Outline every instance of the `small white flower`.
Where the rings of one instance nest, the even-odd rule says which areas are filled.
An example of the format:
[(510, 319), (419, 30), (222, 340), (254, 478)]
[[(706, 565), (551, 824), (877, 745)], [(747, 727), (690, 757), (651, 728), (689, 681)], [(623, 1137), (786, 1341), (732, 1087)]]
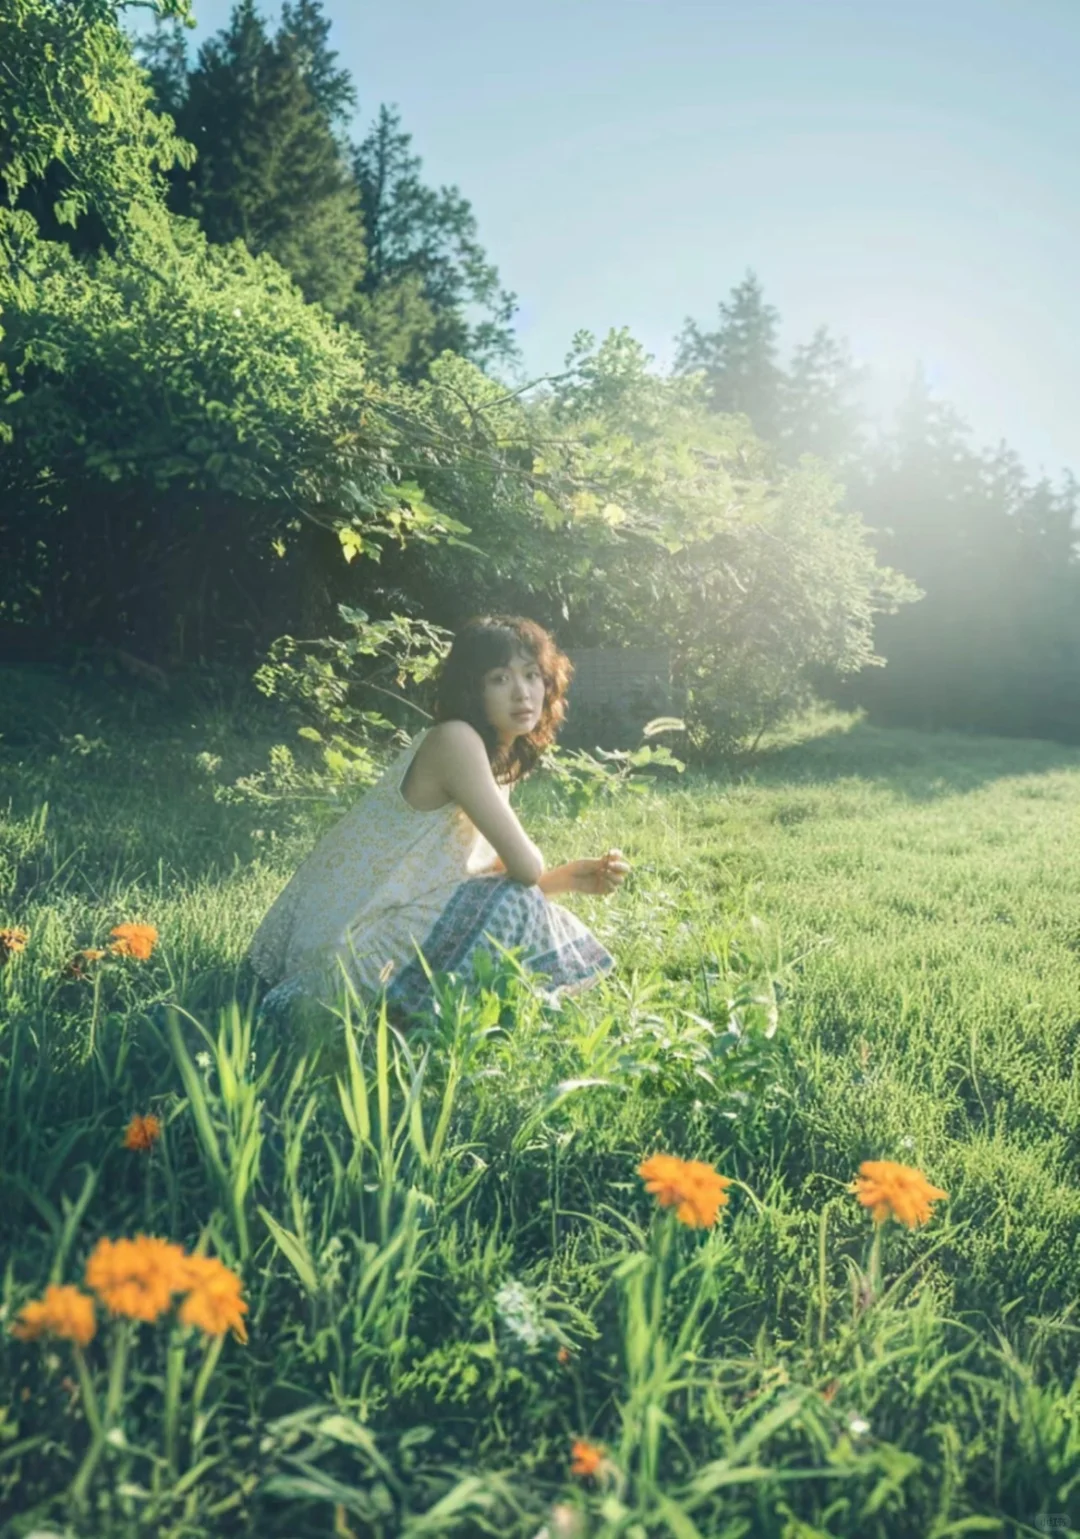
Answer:
[(852, 1415), (848, 1421), (848, 1427), (849, 1431), (853, 1437), (861, 1437), (870, 1432), (870, 1424), (863, 1418), (857, 1415)]
[(201, 1050), (195, 1056), (198, 1067), (204, 1071), (208, 1071), (211, 1066), (211, 1056), (209, 1052), (205, 1050)]
[(549, 1520), (534, 1534), (533, 1539), (578, 1539), (583, 1534), (582, 1521), (577, 1511), (567, 1503), (557, 1503), (552, 1507)]
[(912, 1150), (915, 1146), (915, 1138), (909, 1135), (900, 1140), (900, 1147), (906, 1150)]
[(241, 309), (238, 305), (233, 308), (233, 315), (236, 317), (240, 317), (242, 313)]
[(500, 1288), (495, 1297), (495, 1305), (507, 1329), (528, 1347), (536, 1347), (548, 1333), (541, 1320), (534, 1293), (516, 1280), (509, 1280)]
[(581, 1518), (577, 1511), (567, 1503), (557, 1503), (552, 1507), (550, 1517), (552, 1532), (552, 1539), (575, 1539), (583, 1533)]

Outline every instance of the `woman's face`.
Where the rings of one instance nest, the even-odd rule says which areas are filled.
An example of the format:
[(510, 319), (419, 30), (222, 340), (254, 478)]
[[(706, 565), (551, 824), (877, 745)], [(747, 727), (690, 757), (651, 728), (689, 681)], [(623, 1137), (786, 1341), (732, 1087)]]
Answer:
[(545, 697), (545, 685), (542, 671), (534, 658), (523, 652), (515, 652), (506, 665), (489, 670), (483, 677), (483, 702), (486, 718), (495, 729), (501, 744), (508, 745), (518, 737), (532, 732), (540, 721)]

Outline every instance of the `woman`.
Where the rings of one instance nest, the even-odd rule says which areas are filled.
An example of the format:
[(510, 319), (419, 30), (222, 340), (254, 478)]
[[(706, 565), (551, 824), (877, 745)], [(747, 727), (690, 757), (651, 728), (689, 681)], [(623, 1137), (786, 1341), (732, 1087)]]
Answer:
[(563, 719), (571, 665), (545, 630), (525, 618), (498, 616), (472, 620), (458, 634), (439, 675), (434, 725), (420, 734), (360, 801), (322, 840), (275, 901), (254, 935), (248, 952), (256, 973), (273, 984), (261, 1007), (273, 1017), (299, 998), (327, 999), (341, 989), (343, 971), (364, 999), (383, 989), (396, 1014), (419, 1014), (432, 1000), (428, 970), (470, 975), (475, 952), (519, 947), (524, 965), (546, 979), (552, 996), (589, 986), (613, 966), (613, 958), (578, 919), (549, 898), (565, 891), (608, 895), (621, 885), (629, 869), (619, 850), (549, 869), (509, 804), (510, 788), (533, 768)]

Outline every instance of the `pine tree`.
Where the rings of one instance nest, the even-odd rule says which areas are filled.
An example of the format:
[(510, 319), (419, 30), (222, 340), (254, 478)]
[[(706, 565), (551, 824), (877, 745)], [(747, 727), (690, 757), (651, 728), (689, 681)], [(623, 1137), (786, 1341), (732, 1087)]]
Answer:
[(857, 400), (861, 378), (846, 342), (839, 341), (823, 326), (818, 328), (809, 342), (796, 346), (789, 366), (780, 381), (779, 439), (786, 460), (795, 461), (804, 453), (815, 455), (841, 470), (856, 461), (862, 445), (862, 412)]
[(356, 89), (349, 72), (336, 66), (338, 55), (329, 45), (330, 22), (322, 11), (321, 0), (284, 0), (276, 42), (279, 48), (290, 53), (293, 63), (325, 120), (335, 132), (342, 132), (358, 106)]
[(175, 19), (165, 20), (158, 14), (153, 30), (136, 40), (133, 45), (135, 56), (148, 74), (157, 110), (169, 114), (175, 120), (187, 96), (190, 66), (186, 29)]
[(339, 116), (349, 107), (351, 84), (343, 72), (335, 72), (325, 45), (327, 27), (317, 0), (302, 0), (284, 10), (280, 33), (272, 40), (252, 0), (238, 0), (226, 29), (203, 45), (176, 113), (178, 132), (195, 145), (199, 156), (178, 192), (177, 210), (194, 215), (213, 242), (242, 239), (252, 252), (269, 252), (293, 275), (307, 298), (340, 315), (350, 304), (364, 272), (366, 250), (358, 190), (331, 123), (330, 113)]
[(746, 414), (759, 438), (775, 444), (780, 430), (782, 373), (776, 361), (779, 313), (764, 301), (762, 287), (752, 271), (733, 289), (730, 302), (719, 304), (720, 324), (714, 332), (704, 332), (689, 318), (677, 343), (676, 373), (704, 371), (709, 402), (716, 412)]
[(878, 559), (907, 573), (924, 589), (925, 598), (910, 610), (879, 620), (875, 648), (889, 660), (885, 669), (869, 671), (840, 696), (848, 703), (866, 704), (890, 721), (1022, 735), (1080, 735), (1080, 717), (1067, 724), (1079, 703), (1080, 622), (1076, 604), (1080, 566), (1075, 558), (1077, 486), (1070, 478), (1058, 492), (1044, 480), (1031, 487), (1019, 456), (1004, 443), (984, 455), (971, 449), (967, 427), (949, 405), (934, 399), (920, 368), (891, 432), (869, 464), (859, 507), (873, 530)]
[[(393, 343), (399, 368), (408, 376), (417, 377), (442, 350), (451, 349), (482, 365), (509, 360), (516, 353), (510, 322), (516, 306), (515, 296), (501, 288), (497, 270), (478, 243), (476, 221), (471, 206), (456, 187), (431, 188), (421, 181), (421, 159), (411, 151), (411, 136), (402, 130), (399, 113), (384, 105), (368, 135), (355, 151), (354, 168), (360, 188), (369, 259), (359, 299), (350, 317), (378, 348), (380, 337)], [(477, 322), (469, 320), (475, 310), (484, 316)]]

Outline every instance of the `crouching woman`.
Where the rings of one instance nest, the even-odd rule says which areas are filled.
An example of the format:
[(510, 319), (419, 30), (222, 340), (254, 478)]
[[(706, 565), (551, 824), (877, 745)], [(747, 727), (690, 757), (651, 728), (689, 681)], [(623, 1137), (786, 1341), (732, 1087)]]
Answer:
[(513, 947), (552, 998), (590, 986), (613, 966), (613, 958), (578, 918), (550, 898), (565, 891), (607, 895), (621, 886), (629, 868), (619, 850), (549, 868), (510, 805), (510, 789), (529, 773), (562, 724), (571, 666), (547, 632), (526, 618), (499, 616), (471, 620), (458, 634), (439, 674), (434, 725), (419, 734), (350, 812), (327, 833), (287, 884), (258, 927), (248, 950), (254, 970), (272, 986), (261, 1003), (263, 1016), (281, 1019), (296, 1001), (338, 997), (346, 977), (365, 1001), (383, 991), (395, 1017), (421, 1016), (432, 1003), (428, 971), (471, 977), (475, 955)]

